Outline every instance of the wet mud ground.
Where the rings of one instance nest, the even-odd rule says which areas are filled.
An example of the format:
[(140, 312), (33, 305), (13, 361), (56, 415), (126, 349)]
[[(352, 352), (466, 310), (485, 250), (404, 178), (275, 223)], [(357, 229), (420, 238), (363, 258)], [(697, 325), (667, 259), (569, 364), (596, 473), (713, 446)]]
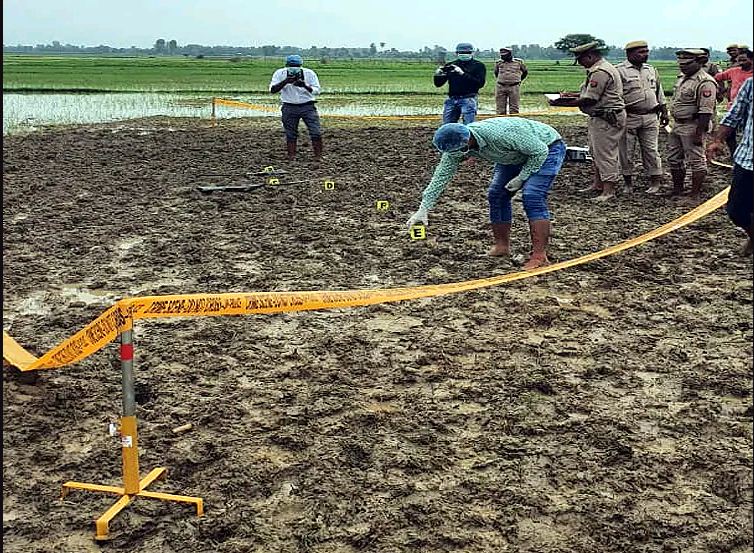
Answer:
[[(198, 519), (190, 506), (139, 498), (112, 521), (110, 542), (94, 542), (94, 521), (116, 497), (77, 490), (61, 501), (60, 485), (68, 480), (120, 485), (121, 449), (106, 427), (120, 416), (122, 383), (116, 343), (73, 366), (41, 372), (33, 383), (6, 367), (3, 372), (3, 543), (6, 551), (281, 552), (745, 552), (752, 548), (752, 260), (738, 255), (743, 236), (721, 209), (686, 228), (604, 260), (511, 284), (436, 298), (359, 308), (241, 317), (139, 320), (134, 328), (141, 473), (165, 465), (168, 477), (149, 489), (204, 497), (206, 514)], [(486, 210), (486, 185), (492, 170), (487, 163), (465, 164), (430, 216), (429, 237), (412, 242), (404, 228), (439, 157), (431, 151), (432, 124), (326, 123), (325, 161), (316, 166), (305, 137), (296, 163), (283, 161), (283, 140), (276, 120), (204, 122), (151, 120), (6, 137), (3, 146), (3, 328), (38, 356), (89, 323), (117, 299), (138, 295), (395, 287), (463, 281), (515, 271), (515, 264), (485, 255), (491, 239)], [(550, 202), (553, 213), (552, 261), (568, 260), (639, 235), (686, 212), (690, 206), (637, 192), (600, 205), (575, 192), (590, 180), (591, 166), (569, 162), (557, 179)], [(287, 169), (281, 184), (246, 193), (198, 193), (196, 185), (241, 180), (199, 174), (255, 172), (268, 164)], [(551, 121), (571, 146), (586, 145), (584, 120), (567, 116)], [(514, 204), (513, 249), (525, 255), (529, 237), (520, 202)], [(707, 197), (728, 185), (729, 171), (712, 168)], [(172, 429), (188, 422), (194, 429), (176, 435)], [(386, 213), (374, 208), (381, 199), (391, 202)], [(323, 188), (326, 177), (337, 183), (332, 191)]]

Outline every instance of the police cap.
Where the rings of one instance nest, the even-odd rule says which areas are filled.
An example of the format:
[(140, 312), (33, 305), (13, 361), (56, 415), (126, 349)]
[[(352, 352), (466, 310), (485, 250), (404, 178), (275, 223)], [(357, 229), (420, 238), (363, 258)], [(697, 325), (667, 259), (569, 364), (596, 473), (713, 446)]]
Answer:
[(638, 48), (648, 47), (648, 43), (646, 41), (642, 40), (638, 40), (636, 41), (628, 42), (625, 46), (625, 50), (630, 50)]
[(707, 54), (700, 48), (688, 48), (686, 49), (682, 49), (675, 52), (675, 55), (679, 58), (692, 58), (703, 57)]
[(578, 57), (590, 51), (599, 49), (600, 45), (597, 41), (593, 41), (588, 43), (571, 48), (568, 50), (572, 53), (577, 57)]

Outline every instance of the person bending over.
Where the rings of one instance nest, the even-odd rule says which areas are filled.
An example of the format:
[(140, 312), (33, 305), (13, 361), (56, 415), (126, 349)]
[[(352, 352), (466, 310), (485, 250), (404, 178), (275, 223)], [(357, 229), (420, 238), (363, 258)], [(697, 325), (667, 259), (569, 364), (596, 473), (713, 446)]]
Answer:
[(493, 175), (488, 188), (489, 213), (494, 241), (489, 254), (493, 256), (510, 256), (510, 234), (512, 223), (512, 207), (511, 200), (518, 190), (522, 190), (523, 206), (529, 222), (531, 241), (531, 254), (523, 269), (529, 270), (548, 265), (547, 251), (550, 233), (550, 212), (548, 208), (547, 197), (565, 157), (566, 146), (558, 132), (547, 124), (522, 118), (506, 118), (498, 117), (465, 125), (458, 123), (443, 124), (435, 133), (433, 143), (442, 156), (430, 182), (423, 192), (420, 207), (407, 221), (409, 228), (419, 222), (428, 225), (428, 214), (456, 172), (461, 162), (468, 158), (480, 158), (494, 163)]

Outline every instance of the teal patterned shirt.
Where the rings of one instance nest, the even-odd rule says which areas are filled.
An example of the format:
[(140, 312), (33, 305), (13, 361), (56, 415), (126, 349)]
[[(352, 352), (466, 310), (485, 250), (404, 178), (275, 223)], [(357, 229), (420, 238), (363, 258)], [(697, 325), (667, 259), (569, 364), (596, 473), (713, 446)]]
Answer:
[(423, 192), (421, 206), (428, 211), (433, 207), (466, 156), (473, 156), (504, 165), (523, 165), (519, 175), (524, 181), (532, 174), (539, 170), (548, 156), (549, 146), (561, 138), (558, 132), (550, 126), (543, 123), (522, 118), (500, 117), (470, 123), (468, 127), (478, 144), (478, 150), (471, 150), (467, 155), (456, 152), (447, 152), (443, 154), (430, 182)]

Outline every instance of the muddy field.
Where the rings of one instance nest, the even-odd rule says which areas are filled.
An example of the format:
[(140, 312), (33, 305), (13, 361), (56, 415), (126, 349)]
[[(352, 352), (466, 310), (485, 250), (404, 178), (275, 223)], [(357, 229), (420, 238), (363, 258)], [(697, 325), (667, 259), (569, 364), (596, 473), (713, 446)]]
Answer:
[[(41, 372), (33, 383), (6, 367), (3, 374), (3, 544), (8, 552), (296, 552), (745, 552), (752, 548), (752, 259), (738, 256), (743, 237), (722, 210), (656, 241), (597, 262), (508, 285), (429, 299), (361, 308), (260, 316), (139, 321), (134, 329), (141, 473), (165, 465), (169, 476), (149, 489), (204, 497), (206, 514), (198, 519), (190, 506), (139, 498), (111, 522), (111, 542), (96, 543), (93, 522), (116, 498), (78, 490), (60, 501), (60, 485), (68, 480), (117, 485), (121, 482), (120, 448), (106, 427), (121, 415), (120, 367), (115, 343), (73, 367)], [(515, 264), (485, 255), (491, 239), (486, 212), (486, 185), (492, 166), (466, 164), (431, 213), (428, 239), (411, 241), (404, 228), (438, 159), (431, 149), (431, 124), (326, 123), (325, 162), (315, 165), (306, 138), (298, 162), (283, 161), (283, 140), (276, 120), (224, 121), (216, 129), (201, 123), (154, 119), (119, 125), (69, 129), (5, 138), (3, 148), (3, 328), (38, 356), (94, 319), (117, 299), (138, 295), (395, 287), (461, 281), (515, 271)], [(602, 205), (575, 193), (590, 181), (590, 165), (566, 164), (550, 197), (554, 220), (551, 260), (565, 260), (621, 242), (683, 214), (690, 206), (639, 192)], [(203, 173), (246, 173), (270, 165), (286, 169), (281, 185), (244, 193), (199, 194), (196, 185), (241, 180), (233, 177), (201, 177)], [(582, 118), (552, 120), (571, 146), (587, 144)], [(528, 232), (520, 203), (514, 203), (514, 249), (527, 253)], [(727, 186), (729, 172), (713, 168), (707, 197)], [(191, 422), (194, 429), (175, 435), (172, 428)], [(391, 202), (387, 213), (374, 208), (380, 199)], [(322, 187), (326, 177), (337, 183), (332, 191)]]

